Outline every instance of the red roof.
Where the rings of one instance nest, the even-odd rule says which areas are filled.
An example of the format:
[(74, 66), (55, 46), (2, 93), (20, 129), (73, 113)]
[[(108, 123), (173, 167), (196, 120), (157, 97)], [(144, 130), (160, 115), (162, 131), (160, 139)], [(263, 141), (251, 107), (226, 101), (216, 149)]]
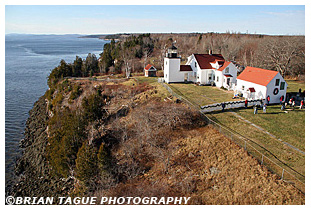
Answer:
[[(148, 64), (145, 68), (145, 70), (150, 70), (151, 67), (154, 67), (150, 64)], [(154, 69), (155, 71), (155, 68)]]
[(192, 69), (190, 65), (180, 65), (180, 71), (192, 71)]
[(222, 71), (232, 62), (226, 61), (225, 61), (223, 65), (224, 66), (221, 66), (218, 70), (218, 71)]
[(244, 70), (237, 78), (238, 79), (250, 82), (261, 85), (266, 86), (270, 83), (270, 81), (279, 73), (276, 71), (268, 70), (259, 68), (251, 67), (246, 67)]
[(216, 61), (222, 61), (224, 62), (225, 60), (221, 54), (194, 54), (194, 56), (196, 59), (201, 69), (213, 69), (213, 68), (210, 63), (216, 63)]

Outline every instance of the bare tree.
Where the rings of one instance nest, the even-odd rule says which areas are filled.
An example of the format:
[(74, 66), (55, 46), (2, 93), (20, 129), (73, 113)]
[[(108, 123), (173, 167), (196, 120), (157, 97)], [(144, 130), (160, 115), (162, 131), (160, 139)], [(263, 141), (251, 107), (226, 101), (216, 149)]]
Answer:
[(127, 79), (128, 78), (129, 78), (131, 74), (132, 64), (134, 55), (133, 54), (132, 49), (128, 48), (123, 45), (122, 49), (122, 53), (121, 53), (124, 64), (125, 71)]
[(144, 37), (143, 41), (144, 43), (143, 53), (144, 57), (144, 67), (146, 66), (148, 58), (149, 58), (153, 51), (153, 43), (151, 38), (149, 37)]
[(271, 69), (274, 69), (280, 72), (280, 73), (283, 77), (286, 75), (287, 71), (291, 69), (293, 62), (298, 56), (302, 56), (304, 57), (302, 53), (300, 53), (305, 51), (303, 50), (302, 49), (304, 44), (304, 40), (303, 43), (300, 37), (295, 38), (283, 37), (279, 37), (277, 38), (271, 38), (265, 42), (264, 41), (262, 56), (263, 57), (262, 61), (263, 61), (265, 66)]
[(161, 69), (164, 70), (164, 61), (165, 53), (167, 50), (167, 44), (165, 43), (161, 45), (160, 50), (161, 53), (160, 53), (159, 57), (161, 65)]

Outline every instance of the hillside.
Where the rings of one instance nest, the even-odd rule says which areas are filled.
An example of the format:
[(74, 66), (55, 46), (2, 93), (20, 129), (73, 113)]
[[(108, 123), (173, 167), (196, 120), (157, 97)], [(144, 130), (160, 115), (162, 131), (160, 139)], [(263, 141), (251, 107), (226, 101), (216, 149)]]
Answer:
[(25, 139), (22, 144), (25, 149), (22, 157), (17, 163), (17, 171), (21, 178), (12, 191), (14, 196), (131, 196), (191, 196), (190, 204), (304, 204), (304, 195), (291, 185), (282, 181), (277, 176), (272, 174), (244, 151), (214, 129), (208, 126), (200, 114), (174, 98), (159, 84), (155, 82), (146, 83), (142, 77), (128, 79), (109, 77), (96, 80), (80, 78), (59, 80), (51, 85), (45, 96), (41, 97), (32, 110), (26, 126)]

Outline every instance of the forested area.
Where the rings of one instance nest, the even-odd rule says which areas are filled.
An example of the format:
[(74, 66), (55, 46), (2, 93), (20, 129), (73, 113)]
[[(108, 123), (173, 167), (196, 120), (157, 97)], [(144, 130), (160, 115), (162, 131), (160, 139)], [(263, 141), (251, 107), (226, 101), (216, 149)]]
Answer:
[(120, 36), (118, 41), (112, 39), (110, 43), (105, 44), (99, 58), (95, 55), (89, 53), (85, 60), (77, 56), (73, 63), (67, 63), (62, 59), (60, 64), (52, 70), (48, 78), (48, 83), (50, 87), (57, 83), (61, 78), (68, 77), (91, 77), (98, 73), (105, 74), (123, 74), (128, 78), (132, 72), (143, 72), (144, 67), (149, 63), (153, 65), (159, 70), (163, 69), (163, 62), (166, 51), (174, 42), (183, 63), (185, 63), (188, 56), (194, 53), (207, 53), (211, 51), (215, 54), (222, 54), (225, 59), (229, 61), (235, 61), (241, 68), (249, 66), (279, 71), (283, 77), (304, 78), (305, 68), (305, 36), (274, 36), (250, 34), (228, 33), (219, 34), (219, 33), (187, 33), (183, 34), (145, 34)]
[(215, 54), (222, 54), (227, 61), (235, 61), (242, 66), (250, 66), (279, 71), (283, 76), (287, 75), (292, 77), (296, 77), (300, 75), (304, 75), (305, 69), (305, 36), (274, 36), (250, 34), (228, 33), (221, 34), (217, 33), (188, 33), (186, 34), (151, 34), (131, 35), (116, 42), (112, 39), (111, 43), (105, 45), (100, 58), (99, 67), (101, 72), (109, 73), (134, 72), (142, 72), (143, 68), (147, 63), (151, 63), (158, 69), (163, 69), (163, 58), (168, 47), (174, 42), (184, 63), (187, 57), (194, 53), (208, 53), (210, 49)]

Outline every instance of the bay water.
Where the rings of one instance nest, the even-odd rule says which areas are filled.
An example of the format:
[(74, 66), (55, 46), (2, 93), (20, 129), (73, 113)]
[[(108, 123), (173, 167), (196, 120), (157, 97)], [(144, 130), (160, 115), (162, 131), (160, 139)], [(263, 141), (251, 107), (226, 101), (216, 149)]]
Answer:
[(37, 35), (15, 34), (9, 34), (5, 36), (5, 175), (6, 189), (15, 182), (14, 169), (16, 159), (21, 156), (21, 150), (19, 147), (19, 142), (22, 139), (29, 110), (32, 109), (33, 105), (38, 98), (43, 95), (48, 88), (47, 83), (47, 77), (52, 69), (58, 65), (62, 58), (66, 61), (72, 63), (77, 55), (85, 59), (88, 53), (94, 53), (98, 58), (103, 49), (104, 44), (110, 42), (104, 40), (89, 38), (79, 38), (81, 35)]

